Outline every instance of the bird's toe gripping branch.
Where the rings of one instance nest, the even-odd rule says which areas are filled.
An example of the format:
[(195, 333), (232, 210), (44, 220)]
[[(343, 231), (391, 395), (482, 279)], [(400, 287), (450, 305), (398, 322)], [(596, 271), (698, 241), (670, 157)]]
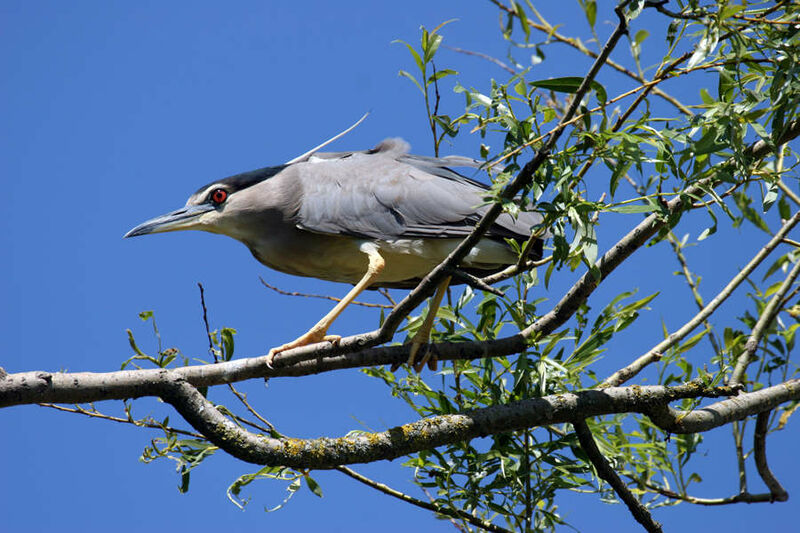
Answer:
[(276, 355), (284, 351), (316, 343), (329, 342), (335, 345), (341, 340), (341, 336), (337, 335), (328, 335), (325, 330), (316, 330), (316, 326), (305, 334), (290, 342), (277, 347), (271, 348), (267, 356), (267, 366), (271, 368)]
[(383, 270), (385, 266), (385, 261), (374, 246), (362, 247), (363, 252), (367, 254), (369, 259), (367, 270), (362, 278), (334, 308), (306, 333), (289, 343), (271, 349), (267, 357), (267, 367), (272, 368), (275, 356), (284, 351), (320, 342), (330, 342), (336, 345), (341, 339), (341, 335), (327, 335), (328, 329), (345, 308), (352, 302), (372, 283)]
[[(437, 359), (427, 346), (436, 316), (442, 300), (452, 278), (448, 276), (440, 283), (434, 296), (431, 301), (428, 312), (420, 328), (410, 341), (411, 346), (407, 363), (408, 365), (413, 367), (416, 372), (421, 372), (426, 363), (430, 370), (434, 371), (438, 369)], [(419, 360), (416, 359), (420, 349), (424, 344), (426, 347), (425, 352)], [(392, 371), (396, 370), (396, 367), (392, 367)]]

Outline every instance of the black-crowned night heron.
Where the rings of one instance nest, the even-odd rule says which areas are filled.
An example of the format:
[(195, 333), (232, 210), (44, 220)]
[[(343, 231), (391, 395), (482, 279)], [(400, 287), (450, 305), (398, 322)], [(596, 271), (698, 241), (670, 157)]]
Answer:
[[(426, 275), (468, 235), (486, 210), (486, 186), (452, 171), (451, 166), (480, 166), (476, 160), (459, 157), (432, 158), (407, 154), (408, 145), (400, 139), (389, 139), (368, 151), (307, 154), (284, 165), (264, 168), (218, 180), (198, 189), (181, 209), (147, 221), (129, 231), (125, 237), (180, 230), (200, 230), (226, 235), (244, 243), (261, 263), (281, 272), (356, 285), (329, 313), (300, 338), (270, 350), (269, 362), (280, 351), (322, 341), (336, 342), (340, 337), (326, 334), (330, 326), (346, 306), (367, 287), (409, 288)], [(470, 274), (489, 274), (519, 261), (507, 239), (525, 243), (543, 218), (535, 212), (521, 212), (516, 217), (503, 213), (459, 266)], [(427, 316), (413, 342), (409, 363), (413, 363), (418, 348), (427, 341), (446, 283), (441, 284)], [(538, 239), (532, 249), (532, 259), (541, 257), (542, 243)]]

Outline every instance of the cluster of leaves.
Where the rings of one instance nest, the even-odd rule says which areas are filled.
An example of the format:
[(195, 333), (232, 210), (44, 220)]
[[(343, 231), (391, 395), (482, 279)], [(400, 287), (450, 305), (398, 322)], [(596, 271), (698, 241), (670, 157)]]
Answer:
[[(147, 417), (138, 419), (133, 416), (132, 405), (126, 401), (125, 410), (128, 422), (136, 425), (159, 428), (164, 432), (163, 437), (153, 439), (143, 451), (140, 460), (145, 463), (166, 459), (173, 461), (181, 481), (178, 489), (183, 493), (189, 492), (191, 472), (214, 454), (219, 448), (202, 436), (169, 426), (169, 416), (160, 421)], [(227, 490), (229, 500), (242, 509), (250, 502), (250, 497), (242, 497), (242, 491), (255, 481), (265, 480), (280, 481), (286, 485), (286, 497), (277, 504), (263, 509), (267, 512), (280, 510), (304, 484), (311, 493), (319, 497), (323, 495), (321, 487), (309, 472), (301, 472), (281, 466), (261, 468), (255, 472), (241, 475), (231, 483)], [(141, 321), (152, 323), (152, 333), (157, 356), (148, 355), (138, 345), (131, 330), (127, 330), (129, 342), (134, 355), (122, 363), (122, 370), (128, 367), (143, 368), (137, 362), (144, 362), (158, 368), (167, 368), (188, 365), (191, 361), (176, 348), (163, 349), (161, 336), (152, 311), (144, 311), (138, 314)], [(236, 329), (223, 327), (217, 330), (207, 331), (209, 346), (208, 350), (212, 360), (194, 359), (194, 363), (207, 364), (222, 361), (230, 361), (234, 354)], [(264, 427), (237, 414), (225, 405), (217, 404), (218, 409), (240, 427), (250, 426), (262, 434), (277, 438), (283, 436), (271, 427)], [(238, 399), (247, 398), (241, 393), (232, 389)], [(205, 397), (208, 390), (203, 388), (202, 392)]]
[[(529, 81), (528, 77), (542, 61), (555, 31), (532, 6), (513, 1), (508, 7), (504, 38), (511, 44), (509, 60), (518, 70), (505, 81), (491, 80), (486, 89), (453, 87), (465, 99), (463, 113), (431, 115), (427, 85), (420, 85), (432, 125), (455, 116), (443, 131), (456, 133), (466, 126), (486, 139), (503, 138), (496, 151), (485, 141), (481, 151), (489, 168), (502, 169), (493, 178), (493, 201), (501, 201), (510, 213), (533, 206), (543, 213), (550, 232), (553, 258), (543, 277), (546, 285), (554, 272), (586, 266), (592, 272), (598, 257), (598, 214), (632, 216), (654, 213), (666, 216), (664, 202), (699, 181), (713, 176), (715, 185), (703, 189), (709, 198), (687, 197), (687, 209), (703, 208), (711, 221), (688, 246), (698, 245), (717, 231), (720, 214), (736, 228), (746, 221), (772, 236), (774, 226), (766, 218), (777, 202), (780, 220), (791, 217), (790, 205), (777, 183), (796, 169), (797, 159), (785, 165), (783, 155), (794, 155), (790, 148), (777, 145), (800, 101), (798, 25), (759, 23), (768, 7), (694, 2), (682, 7), (684, 15), (662, 19), (666, 26), (665, 50), (651, 74), (653, 80), (696, 78), (718, 89), (714, 98), (704, 87), (691, 111), (679, 104), (677, 113), (647, 97), (639, 108), (615, 109), (606, 87), (596, 80), (556, 151), (520, 198), (511, 203), (499, 194), (520, 168), (518, 158), (528, 159), (546, 137), (582, 82), (581, 76)], [(562, 523), (555, 497), (559, 489), (599, 492), (615, 501), (607, 486), (596, 484), (569, 425), (496, 435), (486, 441), (458, 444), (417, 454), (404, 464), (414, 469), (416, 481), (440, 507), (463, 510), (488, 520), (503, 519), (512, 530), (549, 530)], [(631, 301), (632, 293), (622, 293), (596, 313), (584, 304), (567, 327), (533, 340), (528, 351), (517, 356), (455, 362), (437, 374), (438, 386), (411, 373), (401, 378), (385, 369), (364, 370), (390, 386), (393, 393), (423, 416), (445, 414), (593, 386), (598, 380), (593, 367), (614, 337), (630, 326), (657, 295)], [(702, 480), (689, 463), (702, 441), (702, 435), (668, 436), (645, 417), (617, 416), (589, 422), (601, 449), (650, 507), (680, 502), (666, 493), (686, 496), (692, 483)], [(765, 288), (751, 282), (753, 307), (740, 318), (743, 329), (725, 328), (720, 341), (710, 326), (671, 347), (663, 356), (656, 378), (663, 385), (700, 378), (709, 384), (720, 384), (729, 375), (754, 324), (783, 279)], [(528, 274), (501, 288), (512, 297), (478, 296), (468, 287), (453, 305), (440, 308), (441, 329), (434, 340), (497, 339), (504, 328), (516, 331), (534, 322), (540, 300), (527, 299), (536, 276)], [(748, 377), (755, 384), (780, 382), (798, 374), (790, 359), (799, 313), (795, 312), (789, 326), (779, 317), (764, 335), (757, 364)], [(763, 161), (756, 168), (745, 147), (760, 138), (781, 155), (780, 169), (774, 161)], [(716, 372), (691, 363), (688, 356), (705, 339), (710, 340)], [(630, 52), (640, 78), (645, 75), (640, 63), (649, 31), (637, 30), (630, 39)], [(608, 184), (599, 200), (590, 200), (586, 177), (604, 174), (590, 169), (602, 162)], [(425, 48), (427, 32), (423, 32), (422, 53), (407, 45), (423, 75), (442, 39), (436, 32), (436, 49)], [(764, 279), (798, 260), (793, 250), (777, 259)], [(594, 36), (598, 8), (595, 1), (580, 1)], [(514, 58), (513, 50), (535, 51), (528, 67)], [(681, 218), (679, 213), (651, 244), (669, 237)], [(534, 42), (534, 20), (550, 30), (541, 42)], [(636, 16), (644, 2), (629, 2), (627, 14)], [(798, 8), (784, 4), (781, 13), (791, 20)], [(692, 410), (698, 403), (686, 400), (682, 407)], [(420, 321), (410, 320), (411, 334)], [(632, 188), (619, 187), (626, 180)]]
[[(403, 464), (415, 469), (415, 480), (421, 486), (435, 492), (434, 503), (444, 509), (465, 510), (488, 520), (497, 515), (501, 515), (512, 530), (549, 529), (562, 522), (555, 499), (559, 489), (585, 489), (592, 486), (591, 471), (580, 455), (576, 455), (577, 440), (566, 425), (491, 436), (490, 442), (473, 441), (419, 453)], [(496, 357), (475, 361), (458, 361), (438, 372), (439, 386), (434, 386), (417, 374), (410, 372), (401, 377), (385, 368), (364, 369), (367, 374), (381, 379), (390, 386), (393, 395), (403, 400), (421, 416), (447, 414), (585, 388), (586, 377), (595, 382), (590, 366), (604, 353), (607, 342), (631, 326), (658, 294), (633, 300), (634, 293), (624, 293), (613, 299), (588, 323), (589, 308), (585, 306), (580, 310), (577, 323), (535, 340), (528, 351), (512, 357)], [(504, 328), (518, 328), (536, 318), (537, 301), (529, 301), (526, 296), (531, 287), (521, 276), (502, 288), (512, 298), (485, 294), (475, 308), (475, 322), (468, 315), (468, 306), (477, 295), (468, 287), (455, 304), (441, 308), (438, 315), (443, 327), (435, 340), (452, 341), (474, 338), (481, 340), (496, 338)], [(673, 469), (662, 434), (652, 431), (640, 438), (637, 450), (651, 463), (657, 461), (670, 473)], [(458, 323), (457, 329), (447, 333), (448, 325)], [(614, 421), (603, 423), (612, 428)]]

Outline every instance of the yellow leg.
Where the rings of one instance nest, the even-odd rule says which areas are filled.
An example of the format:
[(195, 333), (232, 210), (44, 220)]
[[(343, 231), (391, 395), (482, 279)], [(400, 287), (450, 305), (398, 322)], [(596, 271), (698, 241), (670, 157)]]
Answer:
[(271, 368), (275, 355), (281, 352), (310, 344), (327, 341), (335, 344), (342, 338), (337, 335), (328, 335), (327, 330), (335, 320), (350, 303), (373, 282), (385, 267), (385, 261), (374, 246), (366, 246), (361, 249), (368, 255), (369, 261), (367, 271), (362, 278), (334, 308), (306, 333), (293, 341), (271, 349), (268, 355), (267, 364)]
[(431, 353), (428, 349), (418, 362), (415, 362), (416, 356), (421, 346), (428, 343), (435, 319), (445, 293), (449, 285), (451, 278), (447, 277), (440, 283), (434, 296), (431, 301), (428, 312), (420, 328), (411, 340), (412, 345), (409, 354), (408, 364), (414, 367), (415, 371), (421, 372), (426, 362), (431, 370), (436, 370), (437, 366), (437, 361), (435, 357), (431, 358)]

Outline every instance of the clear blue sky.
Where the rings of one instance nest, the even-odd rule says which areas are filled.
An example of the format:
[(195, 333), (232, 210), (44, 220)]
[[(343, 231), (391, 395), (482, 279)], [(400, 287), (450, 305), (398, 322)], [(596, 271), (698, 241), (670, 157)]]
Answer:
[[(328, 302), (280, 296), (261, 287), (258, 276), (285, 289), (342, 295), (348, 287), (274, 273), (254, 261), (245, 247), (228, 238), (192, 232), (122, 240), (123, 233), (142, 220), (182, 206), (191, 191), (215, 178), (288, 160), (344, 128), (369, 109), (371, 118), (332, 149), (364, 149), (389, 136), (404, 136), (422, 154), (432, 153), (420, 95), (397, 71), (413, 68), (404, 46), (390, 44), (394, 38), (417, 42), (419, 28), (458, 18), (445, 29), (446, 44), (505, 57), (506, 45), (498, 38), (496, 9), (485, 1), (323, 2), (0, 1), (0, 175), (4, 200), (0, 228), (0, 365), (10, 372), (30, 370), (113, 371), (131, 354), (124, 329), (132, 327), (142, 347), (153, 348), (148, 328), (137, 319), (138, 311), (154, 309), (166, 346), (178, 346), (186, 355), (204, 357), (206, 344), (196, 283), (204, 283), (212, 327), (237, 327), (237, 356), (257, 355), (303, 332), (329, 308)], [(252, 505), (243, 513), (226, 500), (225, 488), (236, 476), (256, 469), (219, 454), (194, 473), (189, 495), (180, 495), (172, 463), (141, 464), (137, 459), (154, 432), (29, 406), (0, 410), (0, 529), (7, 531), (154, 531), (177, 527), (199, 531), (245, 530), (294, 531), (453, 531), (451, 524), (372, 491), (337, 473), (316, 474), (326, 496), (321, 500), (304, 490), (284, 510), (266, 515), (261, 509), (281, 502), (284, 486), (266, 481), (251, 487)], [(312, 377), (242, 384), (254, 403), (283, 432), (297, 437), (338, 436), (356, 428), (380, 430), (415, 418), (403, 404), (390, 398), (383, 384), (354, 370)], [(656, 511), (668, 530), (694, 531), (709, 523), (727, 531), (796, 527), (795, 503), (706, 509), (683, 506)], [(667, 287), (659, 309), (617, 357), (628, 359), (657, 340), (662, 318), (670, 327), (681, 323), (680, 311), (692, 309), (667, 268), (663, 284), (647, 274), (650, 268), (672, 258), (661, 250), (643, 250), (638, 268), (621, 273), (609, 291), (640, 285), (643, 295)], [(595, 496), (567, 495), (560, 505), (567, 520), (587, 531), (638, 531), (623, 507), (601, 504)], [(726, 429), (709, 435), (700, 496), (727, 496), (736, 490), (730, 434)], [(461, 71), (461, 84), (487, 90), (486, 79), (508, 75), (488, 62), (443, 50), (438, 64)], [(790, 429), (770, 439), (770, 459), (794, 498), (799, 494), (794, 447), (798, 431)], [(531, 78), (584, 74), (587, 62), (556, 46)], [(543, 11), (566, 32), (584, 33), (585, 21), (571, 2), (541, 2)], [(419, 496), (397, 461), (357, 467), (363, 473)], [(717, 264), (703, 251), (691, 257), (713, 288), (742, 263), (737, 254)], [(376, 327), (376, 313), (351, 307), (335, 326), (335, 333), (348, 334)], [(747, 254), (761, 241), (747, 244), (748, 228), (714, 237)], [(442, 152), (476, 155), (478, 140), (465, 134)], [(168, 413), (154, 400), (135, 402), (138, 415)], [(660, 19), (649, 17), (636, 24), (661, 35)], [(456, 111), (461, 100), (444, 87), (444, 104)], [(119, 415), (119, 403), (103, 403), (98, 408)], [(601, 236), (601, 245), (612, 243), (614, 235)], [(620, 80), (608, 78), (609, 94)]]

